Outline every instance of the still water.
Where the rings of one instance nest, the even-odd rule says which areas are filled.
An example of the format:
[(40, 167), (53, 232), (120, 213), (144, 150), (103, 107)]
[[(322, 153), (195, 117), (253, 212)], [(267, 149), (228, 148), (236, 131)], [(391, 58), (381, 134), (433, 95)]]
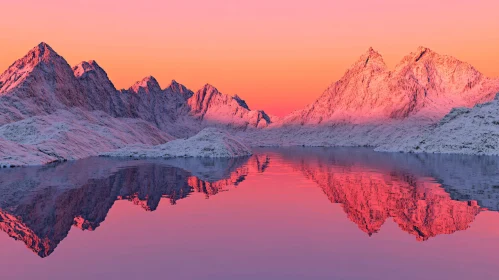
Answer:
[(0, 170), (0, 270), (4, 279), (406, 279), (496, 279), (499, 271), (499, 157), (378, 153), (362, 148), (282, 148), (278, 149), (257, 149), (252, 157), (226, 160), (196, 159), (154, 160), (123, 160), (96, 158), (47, 166)]

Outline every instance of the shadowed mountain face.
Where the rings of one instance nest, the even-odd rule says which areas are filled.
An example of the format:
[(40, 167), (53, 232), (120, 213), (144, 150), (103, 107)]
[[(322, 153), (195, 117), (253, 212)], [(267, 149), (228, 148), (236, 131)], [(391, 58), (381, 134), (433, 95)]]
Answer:
[(327, 149), (321, 148), (282, 148), (278, 149), (257, 149), (253, 157), (223, 160), (178, 158), (170, 160), (154, 161), (146, 160), (128, 161), (105, 158), (95, 158), (40, 167), (0, 170), (0, 228), (13, 238), (22, 241), (40, 257), (47, 257), (67, 235), (72, 226), (85, 230), (96, 230), (104, 220), (116, 200), (127, 200), (147, 211), (155, 211), (161, 202), (174, 205), (178, 200), (186, 198), (194, 192), (202, 193), (207, 197), (226, 191), (242, 182), (263, 172), (262, 180), (271, 179), (277, 173), (263, 173), (270, 169), (277, 168), (285, 172), (301, 174), (319, 186), (331, 203), (339, 203), (349, 219), (370, 236), (380, 230), (387, 219), (391, 218), (404, 231), (415, 236), (417, 240), (423, 241), (441, 234), (448, 234), (467, 229), (481, 211), (499, 211), (499, 158), (487, 157), (448, 155), (425, 155), (378, 153), (368, 149), (356, 148)]

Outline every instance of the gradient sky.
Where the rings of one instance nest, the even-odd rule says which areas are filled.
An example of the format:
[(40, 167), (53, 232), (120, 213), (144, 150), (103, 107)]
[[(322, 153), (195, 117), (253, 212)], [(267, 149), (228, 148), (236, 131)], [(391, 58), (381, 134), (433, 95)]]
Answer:
[(103, 67), (118, 88), (127, 88), (136, 81), (148, 75), (154, 75), (163, 87), (174, 79), (195, 91), (208, 82), (226, 94), (238, 94), (246, 100), (251, 108), (263, 109), (272, 114), (282, 115), (313, 101), (371, 46), (382, 54), (388, 65), (392, 67), (405, 55), (422, 45), (441, 53), (451, 55), (468, 62), (488, 76), (499, 76), (499, 22), (497, 15), (499, 4), (498, 0), (410, 1), (380, 0), (323, 1), (319, 0), (295, 1), (286, 0), (227, 1), (175, 0), (171, 1), (147, 0), (134, 1), (100, 0), (70, 1), (58, 0), (19, 0), (2, 3), (0, 22), (0, 72), (41, 41), (47, 42), (73, 66), (83, 60), (94, 59)]

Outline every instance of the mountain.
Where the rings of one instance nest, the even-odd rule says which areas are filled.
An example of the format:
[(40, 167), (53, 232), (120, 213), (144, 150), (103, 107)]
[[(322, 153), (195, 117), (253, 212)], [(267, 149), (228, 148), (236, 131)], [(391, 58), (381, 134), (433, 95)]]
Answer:
[(406, 143), (412, 143), (422, 135), (430, 132), (433, 126), (455, 107), (471, 107), (479, 103), (492, 100), (499, 91), (499, 79), (487, 78), (471, 66), (452, 57), (439, 54), (425, 47), (419, 47), (416, 51), (404, 57), (393, 70), (389, 70), (380, 54), (371, 48), (352, 65), (341, 79), (334, 83), (313, 103), (300, 110), (296, 111), (273, 123), (261, 132), (248, 132), (245, 136), (249, 144), (255, 146), (369, 146), (381, 151), (392, 151), (405, 150)]
[[(369, 146), (385, 151), (406, 151), (417, 150), (424, 135), (430, 140), (434, 127), (454, 107), (469, 107), (491, 100), (499, 90), (499, 79), (488, 78), (466, 63), (423, 47), (408, 55), (392, 70), (388, 69), (381, 55), (371, 48), (352, 65), (341, 79), (331, 85), (314, 103), (283, 118), (273, 117), (260, 110), (253, 110), (241, 97), (224, 94), (209, 83), (195, 93), (174, 80), (164, 89), (154, 77), (147, 76), (127, 89), (117, 90), (103, 68), (93, 60), (81, 62), (73, 68), (47, 44), (41, 43), (9, 67), (0, 77), (0, 144), (6, 148), (0, 154), (0, 165), (16, 165), (44, 163), (54, 160), (75, 159), (92, 156), (136, 144), (151, 145), (162, 144), (175, 138), (191, 137), (206, 127), (222, 128), (242, 139), (244, 143), (254, 146), (276, 146), (295, 145), (318, 146)], [(457, 147), (449, 149), (436, 148), (431, 151), (458, 151)], [(473, 126), (463, 132), (473, 136)], [(475, 146), (479, 146), (486, 137), (477, 139)], [(25, 158), (29, 151), (36, 151), (31, 158)], [(456, 145), (465, 146), (459, 138)], [(480, 149), (472, 148), (474, 152), (480, 153)], [(450, 132), (443, 129), (442, 136)]]
[[(0, 151), (0, 164), (5, 166), (46, 163), (54, 160), (77, 159), (95, 155), (132, 144), (156, 145), (162, 144), (175, 138), (186, 138), (194, 135), (207, 126), (221, 126), (227, 129), (239, 131), (254, 127), (262, 127), (270, 123), (270, 118), (262, 111), (250, 111), (246, 103), (238, 97), (232, 97), (216, 92), (216, 96), (205, 100), (200, 107), (203, 114), (199, 114), (195, 100), (203, 90), (196, 94), (183, 85), (173, 80), (164, 90), (153, 76), (148, 76), (137, 82), (127, 89), (117, 90), (103, 68), (94, 60), (84, 61), (71, 68), (64, 58), (58, 54), (46, 43), (41, 43), (9, 67), (0, 77), (0, 145), (6, 148)], [(223, 122), (217, 124), (214, 114)]]
[(284, 118), (283, 124), (308, 125), (339, 123), (349, 123), (358, 124), (384, 122), (391, 120), (399, 120), (412, 117), (437, 121), (450, 111), (454, 107), (466, 106), (471, 107), (478, 103), (491, 100), (499, 90), (499, 79), (491, 79), (484, 76), (471, 66), (452, 57), (439, 54), (425, 47), (419, 47), (416, 51), (404, 57), (394, 70), (389, 70), (380, 54), (371, 48), (364, 54), (347, 71), (341, 79), (334, 83), (312, 104), (301, 110), (295, 112)]
[(250, 110), (246, 102), (239, 97), (226, 95), (220, 92), (214, 87), (211, 85), (207, 84), (195, 93), (188, 100), (188, 104), (191, 109), (191, 114), (205, 125), (228, 126), (241, 129), (245, 129), (249, 127), (258, 128), (263, 128), (268, 126), (272, 121), (270, 116), (263, 111)]
[(51, 47), (44, 43), (41, 43), (30, 51), (22, 58), (18, 60), (7, 69), (4, 73), (0, 75), (0, 125), (35, 115), (45, 115), (53, 112), (58, 109), (65, 109), (76, 106), (88, 108), (85, 97), (82, 93), (83, 89), (75, 77), (71, 68), (64, 59), (55, 52)]
[(126, 111), (126, 107), (114, 85), (108, 77), (107, 73), (93, 60), (88, 61), (84, 61), (73, 67), (73, 71), (74, 75), (78, 80), (82, 87), (83, 92), (81, 93), (88, 101), (89, 106), (91, 110), (101, 110), (113, 116), (131, 116), (131, 114)]

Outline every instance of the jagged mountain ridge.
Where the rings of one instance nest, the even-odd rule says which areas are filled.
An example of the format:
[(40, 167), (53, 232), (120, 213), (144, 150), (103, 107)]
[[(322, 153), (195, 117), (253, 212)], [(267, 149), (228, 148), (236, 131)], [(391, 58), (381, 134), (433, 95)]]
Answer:
[(425, 47), (419, 47), (416, 51), (406, 56), (393, 70), (389, 70), (380, 54), (371, 48), (364, 54), (349, 68), (341, 79), (334, 83), (312, 104), (301, 110), (295, 111), (283, 119), (283, 124), (314, 125), (336, 123), (350, 123), (359, 124), (379, 121), (398, 120), (413, 116), (436, 121), (440, 119), (454, 107), (471, 107), (478, 103), (492, 100), (499, 91), (499, 79), (487, 78), (470, 65), (449, 56), (441, 55)]
[[(0, 77), (0, 146), (7, 148), (0, 152), (0, 166), (14, 166), (30, 164), (43, 164), (57, 160), (74, 160), (96, 155), (132, 144), (159, 145), (176, 138), (183, 138), (193, 136), (207, 126), (221, 126), (225, 129), (234, 130), (245, 130), (268, 125), (270, 118), (262, 111), (251, 111), (242, 98), (224, 95), (211, 86), (218, 95), (213, 101), (197, 104), (195, 100), (195, 93), (173, 80), (168, 87), (162, 89), (155, 77), (149, 76), (137, 82), (128, 89), (117, 90), (102, 67), (95, 61), (85, 61), (71, 68), (64, 58), (58, 54), (46, 43), (41, 43), (11, 65)], [(201, 118), (193, 108), (202, 108), (203, 114)]]
[[(79, 107), (89, 110), (100, 110), (114, 117), (127, 118), (141, 118), (154, 124), (160, 129), (178, 137), (192, 135), (201, 129), (198, 116), (191, 117), (191, 113), (204, 106), (204, 113), (216, 110), (218, 119), (223, 118), (228, 120), (224, 125), (232, 128), (232, 121), (237, 121), (235, 128), (241, 129), (266, 125), (271, 119), (261, 111), (251, 112), (244, 101), (238, 97), (226, 96), (211, 86), (226, 102), (197, 104), (192, 98), (195, 93), (173, 80), (169, 86), (163, 89), (154, 77), (149, 76), (137, 82), (126, 90), (117, 90), (105, 71), (94, 60), (81, 62), (73, 68), (46, 43), (41, 43), (30, 51), (27, 55), (16, 62), (0, 76), (0, 94), (2, 101), (0, 125), (6, 123), (44, 114), (49, 114), (59, 109), (66, 109), (72, 107)], [(181, 127), (187, 127), (186, 131), (176, 132)], [(220, 112), (237, 115), (220, 116)], [(229, 109), (217, 108), (217, 106), (230, 107)], [(210, 116), (204, 116), (203, 120), (209, 120)]]
[[(448, 56), (443, 56), (423, 47), (405, 57), (392, 71), (388, 69), (381, 55), (371, 48), (345, 73), (344, 77), (329, 87), (316, 102), (281, 119), (270, 116), (263, 111), (253, 110), (238, 95), (232, 96), (221, 93), (209, 83), (195, 93), (175, 81), (163, 89), (154, 77), (149, 76), (137, 82), (128, 89), (117, 90), (105, 71), (94, 61), (82, 62), (73, 68), (47, 44), (41, 43), (7, 69), (0, 77), (0, 126), (14, 122), (43, 123), (45, 131), (49, 131), (50, 138), (30, 143), (35, 132), (24, 128), (21, 124), (1, 131), (11, 135), (18, 134), (23, 137), (0, 137), (1, 146), (12, 148), (20, 144), (23, 152), (1, 158), (2, 164), (13, 165), (68, 159), (67, 155), (77, 154), (79, 158), (93, 155), (132, 144), (144, 144), (149, 145), (175, 138), (189, 137), (208, 126), (216, 126), (233, 131), (248, 144), (255, 146), (268, 145), (343, 146), (374, 146), (386, 151), (390, 147), (398, 147), (424, 133), (455, 106), (471, 106), (491, 99), (499, 89), (499, 80), (487, 78), (470, 65)], [(26, 151), (37, 151), (37, 158), (25, 159)], [(73, 145), (78, 142), (88, 148), (83, 152), (73, 153), (79, 148)], [(144, 130), (144, 126), (149, 131), (143, 137), (135, 138), (131, 136)], [(71, 140), (91, 138), (90, 143)], [(51, 116), (65, 116), (60, 121)], [(62, 147), (56, 142), (67, 143), (67, 147)], [(109, 138), (118, 140), (109, 145)], [(63, 128), (63, 135), (57, 132)]]

